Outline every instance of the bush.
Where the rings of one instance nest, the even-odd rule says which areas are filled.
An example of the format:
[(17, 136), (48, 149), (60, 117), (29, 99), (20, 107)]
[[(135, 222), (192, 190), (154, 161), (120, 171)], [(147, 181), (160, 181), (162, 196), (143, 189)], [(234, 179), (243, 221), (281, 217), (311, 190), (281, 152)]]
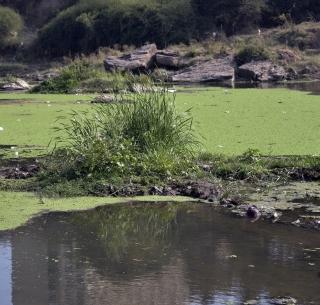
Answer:
[(18, 13), (7, 7), (0, 6), (0, 50), (14, 45), (17, 44), (18, 40), (18, 36), (23, 27), (23, 23), (22, 19)]
[(128, 73), (120, 73), (116, 72), (108, 73), (96, 67), (86, 59), (76, 59), (66, 67), (62, 69), (60, 75), (51, 79), (46, 80), (31, 90), (32, 93), (73, 93), (77, 92), (96, 93), (118, 93), (126, 91), (136, 91), (135, 88), (137, 84), (141, 84), (143, 86), (150, 83), (149, 77), (145, 75), (135, 75)]
[(313, 40), (318, 40), (316, 39), (312, 39), (313, 35), (303, 30), (296, 29), (292, 28), (292, 29), (286, 31), (280, 32), (277, 38), (279, 42), (287, 45), (287, 46), (299, 48), (300, 50), (304, 50), (308, 47), (312, 48), (313, 46), (312, 47)]
[(266, 48), (260, 45), (257, 45), (252, 44), (245, 46), (240, 49), (235, 56), (235, 60), (238, 66), (239, 66), (252, 61), (266, 60), (271, 58), (271, 55)]
[(164, 89), (147, 93), (134, 94), (130, 103), (126, 102), (123, 96), (117, 96), (119, 103), (99, 106), (93, 113), (73, 113), (70, 122), (62, 125), (61, 129), (66, 133), (66, 137), (56, 139), (56, 143), (60, 148), (54, 150), (52, 160), (49, 168), (50, 176), (54, 173), (67, 179), (77, 179), (89, 177), (97, 179), (104, 178), (139, 176), (155, 176), (164, 178), (179, 174), (192, 168), (191, 161), (195, 147), (197, 143), (192, 131), (192, 120), (187, 112), (183, 114), (177, 114), (175, 107), (175, 96)]
[(34, 93), (71, 93), (80, 86), (81, 81), (87, 80), (87, 79), (95, 77), (98, 75), (98, 71), (91, 66), (89, 62), (82, 60), (78, 59), (73, 62), (65, 68), (63, 68), (60, 75), (51, 79), (46, 80), (39, 85), (33, 88), (31, 92)]

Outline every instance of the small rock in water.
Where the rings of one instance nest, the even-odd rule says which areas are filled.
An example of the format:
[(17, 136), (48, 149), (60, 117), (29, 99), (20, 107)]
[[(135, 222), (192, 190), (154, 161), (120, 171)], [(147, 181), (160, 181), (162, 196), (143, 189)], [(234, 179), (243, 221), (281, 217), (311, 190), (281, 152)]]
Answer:
[(271, 304), (276, 305), (293, 305), (297, 304), (297, 300), (291, 297), (277, 297), (279, 298), (274, 298), (270, 300), (271, 302)]
[(243, 305), (254, 305), (258, 304), (258, 301), (256, 300), (249, 300), (245, 302), (244, 301)]
[(235, 259), (239, 256), (235, 255), (230, 255), (226, 257), (229, 258)]
[(254, 219), (256, 219), (260, 218), (261, 214), (261, 213), (258, 208), (254, 205), (253, 206), (249, 206), (249, 208), (248, 208), (246, 213), (247, 217)]

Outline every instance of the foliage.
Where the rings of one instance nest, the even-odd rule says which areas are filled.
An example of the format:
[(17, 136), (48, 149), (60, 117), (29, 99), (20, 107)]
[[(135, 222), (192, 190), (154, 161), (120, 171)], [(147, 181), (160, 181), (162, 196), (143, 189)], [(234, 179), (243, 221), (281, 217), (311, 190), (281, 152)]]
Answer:
[(69, 123), (63, 123), (61, 128), (67, 135), (57, 139), (58, 148), (54, 150), (51, 163), (48, 169), (50, 177), (50, 171), (68, 179), (73, 179), (87, 177), (103, 178), (119, 176), (126, 177), (134, 175), (166, 177), (181, 173), (189, 169), (196, 141), (192, 131), (192, 121), (188, 113), (178, 114), (175, 108), (175, 96), (171, 94), (165, 89), (154, 90), (153, 92), (145, 92), (134, 94), (130, 97), (130, 102), (127, 101), (128, 97), (119, 95), (116, 102), (112, 104), (99, 106), (92, 112), (74, 112)]
[(308, 48), (315, 49), (319, 48), (320, 44), (319, 42), (320, 34), (320, 29), (318, 28), (304, 29), (302, 24), (301, 28), (297, 27), (294, 26), (289, 29), (284, 30), (280, 32), (276, 35), (276, 39), (281, 43), (285, 44), (291, 47), (298, 48), (301, 50), (304, 50)]
[(7, 7), (0, 6), (0, 50), (11, 46), (17, 43), (18, 41), (18, 36), (23, 27), (23, 23), (22, 19), (18, 13)]
[(237, 180), (248, 180), (253, 181), (264, 180), (268, 181), (289, 180), (293, 178), (291, 175), (298, 169), (307, 169), (317, 172), (320, 168), (320, 160), (319, 156), (263, 156), (257, 149), (249, 149), (241, 155), (229, 157), (224, 155), (205, 153), (200, 154), (198, 158), (200, 164), (204, 163), (210, 165), (210, 173), (214, 176), (224, 179)]
[(25, 17), (27, 24), (41, 27), (38, 38), (31, 53), (54, 57), (79, 54), (83, 53), (88, 54), (102, 46), (125, 45), (141, 45), (147, 42), (155, 42), (161, 47), (176, 43), (188, 43), (193, 39), (212, 37), (213, 31), (220, 37), (243, 33), (262, 27), (270, 27), (278, 25), (293, 25), (298, 22), (307, 21), (319, 21), (320, 11), (320, 2), (316, 0), (307, 0), (303, 1), (289, 0), (217, 0), (213, 1), (203, 0), (111, 0), (69, 0), (53, 1), (47, 4), (45, 0), (0, 0), (0, 4), (14, 8)]
[(268, 51), (265, 47), (260, 44), (250, 44), (243, 47), (239, 50), (235, 56), (235, 60), (236, 62), (239, 66), (246, 63), (253, 61), (264, 60), (270, 59), (271, 57), (270, 53)]
[(58, 76), (44, 81), (31, 90), (32, 93), (117, 93), (127, 91), (134, 91), (136, 84), (148, 84), (150, 78), (146, 75), (134, 75), (130, 73), (106, 72), (92, 65), (88, 59), (76, 59), (67, 66), (62, 68)]
[(39, 34), (39, 38), (37, 44), (41, 53), (50, 56), (59, 56), (80, 53), (88, 53), (102, 46), (112, 46), (116, 44), (139, 45), (143, 44), (148, 41), (156, 42), (160, 47), (177, 41), (188, 42), (192, 35), (194, 25), (191, 8), (186, 0), (175, 0), (162, 5), (147, 5), (139, 2), (125, 3), (108, 3), (111, 1), (101, 2), (98, 1), (94, 2), (83, 1), (76, 5), (64, 11), (42, 28)]
[(69, 6), (77, 2), (79, 0), (61, 0), (57, 1), (37, 0), (0, 0), (0, 5), (8, 6), (16, 11), (22, 15), (27, 24), (34, 26), (41, 26), (51, 18), (55, 16), (59, 11), (64, 9)]
[(265, 4), (265, 0), (218, 0), (214, 1), (200, 0), (192, 0), (192, 4), (198, 18), (198, 25), (201, 31), (210, 31), (217, 30), (222, 31), (229, 35), (242, 32), (258, 25), (261, 18), (263, 8)]
[(96, 77), (98, 72), (90, 65), (88, 61), (78, 59), (80, 60), (76, 60), (66, 67), (61, 70), (61, 72), (58, 76), (44, 81), (39, 85), (35, 87), (30, 91), (33, 93), (70, 93), (79, 86), (80, 82), (89, 78)]

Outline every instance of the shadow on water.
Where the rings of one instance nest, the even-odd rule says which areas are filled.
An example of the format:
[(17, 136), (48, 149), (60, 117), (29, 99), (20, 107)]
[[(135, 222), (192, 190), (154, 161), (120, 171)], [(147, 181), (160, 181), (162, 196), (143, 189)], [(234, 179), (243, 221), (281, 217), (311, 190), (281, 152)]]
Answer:
[(320, 246), (320, 233), (306, 231), (292, 227), (279, 225), (272, 225), (261, 222), (251, 223), (246, 220), (232, 217), (210, 206), (193, 204), (163, 204), (133, 203), (129, 205), (119, 205), (100, 208), (86, 212), (49, 214), (35, 220), (30, 224), (12, 232), (0, 235), (0, 274), (1, 284), (0, 295), (1, 305), (35, 305), (52, 304), (85, 305), (106, 304), (129, 305), (203, 304), (207, 305), (240, 304), (247, 300), (257, 298), (257, 305), (271, 305), (268, 298), (272, 296), (289, 295), (298, 299), (300, 304), (320, 304), (319, 286)]

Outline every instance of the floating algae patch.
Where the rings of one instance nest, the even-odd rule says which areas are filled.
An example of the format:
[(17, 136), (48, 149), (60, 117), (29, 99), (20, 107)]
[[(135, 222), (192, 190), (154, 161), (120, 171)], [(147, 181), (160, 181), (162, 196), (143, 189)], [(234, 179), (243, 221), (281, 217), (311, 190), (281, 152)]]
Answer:
[(241, 89), (207, 88), (206, 90), (202, 90), (191, 93), (177, 93), (177, 105), (179, 109), (186, 109), (190, 108), (194, 119), (194, 126), (196, 131), (203, 139), (204, 149), (213, 153), (219, 153), (231, 155), (238, 155), (251, 148), (260, 150), (263, 154), (278, 155), (315, 155), (320, 153), (320, 125), (319, 121), (320, 101), (319, 96), (311, 95), (305, 92), (283, 89)]
[(131, 198), (129, 197), (124, 198), (118, 197), (86, 197), (64, 198), (38, 198), (34, 193), (18, 192), (0, 192), (0, 230), (6, 230), (13, 229), (25, 223), (33, 217), (40, 214), (55, 211), (71, 211), (92, 209), (98, 206), (133, 201), (170, 201), (181, 202), (192, 201), (192, 199), (185, 197), (155, 196), (144, 196)]
[[(214, 153), (220, 153), (230, 155), (239, 155), (251, 148), (260, 150), (262, 154), (279, 155), (318, 155), (320, 150), (320, 125), (319, 121), (320, 103), (319, 97), (308, 93), (286, 89), (230, 89), (209, 87), (201, 90), (192, 89), (191, 93), (184, 91), (176, 93), (177, 110), (181, 112), (191, 108), (195, 131), (203, 145), (202, 149)], [(57, 118), (68, 115), (72, 110), (87, 111), (95, 107), (89, 104), (95, 95), (29, 94), (6, 94), (0, 93), (0, 99), (21, 100), (25, 99), (35, 101), (26, 103), (13, 105), (0, 105), (0, 127), (5, 128), (0, 134), (0, 144), (6, 144), (15, 143), (19, 145), (33, 144), (46, 147), (54, 135), (53, 127), (57, 125)]]
[(260, 191), (253, 192), (248, 195), (250, 203), (254, 203), (258, 207), (268, 207), (284, 211), (300, 209), (303, 209), (307, 211), (316, 213), (320, 212), (320, 182), (293, 182), (288, 184), (270, 185), (267, 189)]
[(0, 106), (3, 105), (12, 105), (21, 104), (29, 102), (32, 102), (32, 100), (26, 99), (22, 99), (18, 100), (14, 99), (15, 100), (11, 99), (0, 99)]

